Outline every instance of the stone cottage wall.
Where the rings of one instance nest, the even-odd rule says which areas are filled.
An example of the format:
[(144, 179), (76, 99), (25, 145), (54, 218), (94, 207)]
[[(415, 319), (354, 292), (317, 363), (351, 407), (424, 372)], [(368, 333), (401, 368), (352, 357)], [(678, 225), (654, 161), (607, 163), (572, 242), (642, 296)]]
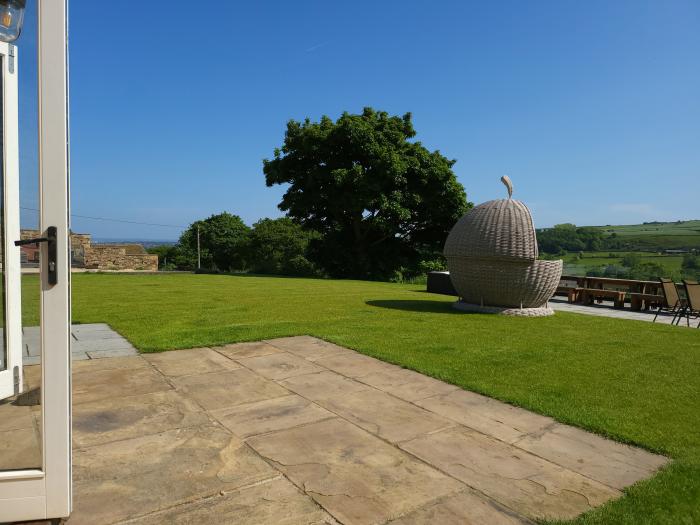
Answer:
[[(75, 268), (82, 268), (104, 270), (135, 270), (158, 271), (158, 256), (148, 254), (143, 246), (138, 244), (92, 244), (90, 234), (71, 233), (71, 266)], [(22, 239), (38, 237), (40, 233), (36, 230), (21, 230), (20, 235)], [(29, 258), (29, 250), (27, 250), (27, 261)]]
[(137, 254), (131, 254), (127, 253), (127, 248), (123, 246), (97, 245), (92, 245), (89, 247), (85, 247), (85, 260), (84, 264), (86, 269), (111, 270), (139, 270), (158, 271), (158, 256), (145, 253)]

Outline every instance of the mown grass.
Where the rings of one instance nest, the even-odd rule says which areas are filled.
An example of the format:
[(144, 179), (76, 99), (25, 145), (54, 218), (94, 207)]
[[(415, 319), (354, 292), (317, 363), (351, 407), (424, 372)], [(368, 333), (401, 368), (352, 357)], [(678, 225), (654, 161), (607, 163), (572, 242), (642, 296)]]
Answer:
[[(577, 519), (580, 524), (700, 524), (700, 330), (564, 313), (541, 319), (522, 319), (459, 313), (450, 308), (452, 298), (424, 293), (421, 286), (371, 282), (260, 277), (175, 274), (157, 275), (78, 274), (73, 276), (73, 319), (79, 323), (107, 322), (143, 351), (149, 352), (303, 334), (313, 335), (552, 417), (577, 426), (672, 457), (674, 462), (658, 475), (627, 490), (625, 496)], [(36, 321), (36, 280), (27, 275), (25, 322)]]

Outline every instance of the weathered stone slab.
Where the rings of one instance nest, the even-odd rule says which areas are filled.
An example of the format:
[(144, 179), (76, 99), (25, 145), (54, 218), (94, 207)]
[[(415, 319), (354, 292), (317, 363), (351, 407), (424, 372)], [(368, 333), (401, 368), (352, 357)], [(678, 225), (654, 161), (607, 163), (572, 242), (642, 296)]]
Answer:
[(112, 338), (110, 339), (98, 339), (87, 341), (72, 341), (71, 346), (71, 351), (74, 352), (102, 351), (128, 349), (135, 349), (125, 338)]
[(81, 450), (73, 459), (74, 489), (74, 511), (68, 523), (75, 524), (111, 523), (144, 515), (198, 499), (233, 490), (266, 479), (275, 477), (279, 474), (237, 438), (219, 426), (205, 426), (170, 431), (96, 446)]
[(101, 444), (122, 439), (127, 439), (174, 429), (191, 427), (211, 423), (208, 415), (194, 402), (173, 390), (169, 390), (141, 395), (101, 399), (96, 401), (78, 404), (73, 408), (73, 439), (75, 448), (79, 448)]
[(20, 406), (6, 401), (4, 402), (0, 401), (0, 432), (21, 429), (33, 428), (34, 424), (34, 418), (32, 408), (31, 406)]
[(213, 372), (218, 372), (240, 368), (240, 365), (209, 348), (196, 348), (185, 350), (177, 350), (159, 353), (144, 354), (143, 357), (167, 376), (171, 377), (175, 377)]
[(278, 380), (282, 380), (290, 377), (322, 371), (323, 369), (306, 360), (291, 353), (285, 352), (237, 360), (244, 366), (269, 379)]
[(620, 492), (598, 482), (547, 461), (508, 444), (469, 429), (456, 427), (444, 431), (420, 437), (414, 440), (400, 444), (400, 447), (453, 476), (504, 505), (530, 518), (537, 519), (571, 519), (579, 514), (620, 496)]
[(242, 404), (289, 395), (288, 391), (271, 381), (267, 380), (244, 368), (222, 372), (178, 377), (173, 378), (173, 382), (182, 392), (196, 400), (203, 407), (208, 410), (220, 409)]
[(315, 360), (316, 364), (320, 365), (342, 375), (353, 378), (358, 378), (366, 376), (370, 374), (391, 370), (397, 370), (401, 368), (364, 355), (352, 352), (347, 354), (339, 354)]
[[(149, 367), (145, 368), (139, 367), (135, 368), (114, 368), (99, 370), (84, 369), (73, 373), (73, 405), (108, 398), (124, 397), (168, 390), (172, 388), (161, 374)], [(91, 360), (90, 363), (103, 361), (107, 360)], [(140, 357), (121, 359), (141, 359)]]
[(540, 431), (553, 424), (553, 419), (468, 391), (458, 389), (445, 395), (441, 395), (415, 401), (415, 404), (483, 433), (497, 438), (508, 443), (514, 442), (527, 434)]
[(467, 489), (467, 490), (427, 505), (401, 518), (390, 522), (391, 525), (519, 525), (532, 524), (528, 520), (488, 498)]
[(106, 359), (92, 360), (80, 362), (74, 362), (72, 365), (72, 369), (74, 373), (86, 371), (95, 371), (113, 369), (118, 369), (151, 368), (148, 362), (140, 356), (133, 356), (117, 357)]
[(41, 447), (36, 429), (32, 427), (4, 431), (0, 431), (0, 471), (5, 470), (31, 469), (42, 468), (42, 462)]
[(114, 331), (108, 324), (104, 323), (89, 323), (87, 324), (76, 324), (72, 325), (71, 330), (76, 335), (87, 332), (106, 331)]
[(83, 342), (99, 340), (112, 339), (116, 339), (123, 340), (124, 338), (118, 333), (113, 330), (109, 329), (105, 330), (83, 330), (77, 331), (73, 328), (72, 333), (74, 339)]
[(233, 344), (212, 348), (216, 351), (231, 359), (254, 357), (258, 357), (284, 351), (274, 346), (263, 341), (257, 342), (249, 342)]
[(357, 392), (370, 389), (371, 387), (330, 371), (296, 376), (280, 382), (280, 385), (308, 399), (316, 401), (327, 399), (337, 396), (345, 396)]
[(159, 525), (163, 524), (182, 525), (204, 524), (206, 523), (272, 525), (333, 524), (337, 523), (330, 516), (316, 505), (313, 500), (301, 492), (292, 483), (281, 477), (257, 485), (174, 508), (129, 522), (138, 525)]
[(352, 353), (351, 350), (317, 338), (309, 336), (297, 336), (299, 337), (282, 338), (269, 340), (268, 343), (275, 346), (311, 361), (314, 361), (321, 358), (342, 353)]
[(408, 401), (414, 401), (437, 395), (447, 394), (459, 389), (457, 387), (410, 370), (398, 368), (388, 368), (388, 369), (357, 378), (359, 381), (389, 393), (395, 396)]
[(120, 349), (100, 351), (90, 351), (86, 352), (87, 356), (91, 359), (99, 359), (119, 357), (126, 357), (138, 355), (138, 352), (133, 348), (123, 348), (125, 349)]
[(377, 390), (372, 389), (342, 396), (337, 396), (319, 401), (322, 406), (364, 429), (393, 443), (414, 439), (418, 436), (456, 425), (455, 423), (409, 403)]
[(240, 405), (226, 409), (212, 411), (212, 415), (236, 435), (244, 438), (269, 432), (281, 430), (330, 418), (335, 415), (310, 401), (294, 394), (286, 396)]
[(556, 424), (541, 432), (526, 436), (514, 444), (519, 447), (546, 459), (613, 487), (620, 489), (649, 477), (668, 462), (668, 458), (625, 445), (567, 425)]
[(41, 366), (35, 365), (30, 366), (23, 366), (22, 371), (23, 371), (24, 387), (25, 391), (30, 389), (37, 388), (41, 387)]
[(270, 460), (296, 485), (302, 488), (342, 523), (355, 524), (377, 524), (401, 516), (433, 500), (462, 489), (459, 483), (341, 419), (331, 419), (306, 426), (250, 438), (248, 442), (259, 453)]

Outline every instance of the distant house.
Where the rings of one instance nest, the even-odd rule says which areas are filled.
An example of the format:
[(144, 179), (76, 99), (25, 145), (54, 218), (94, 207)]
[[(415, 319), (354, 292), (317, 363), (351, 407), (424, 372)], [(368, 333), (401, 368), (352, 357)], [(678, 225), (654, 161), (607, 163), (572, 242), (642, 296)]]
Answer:
[(689, 253), (689, 250), (683, 249), (665, 249), (662, 253), (669, 255), (681, 255)]

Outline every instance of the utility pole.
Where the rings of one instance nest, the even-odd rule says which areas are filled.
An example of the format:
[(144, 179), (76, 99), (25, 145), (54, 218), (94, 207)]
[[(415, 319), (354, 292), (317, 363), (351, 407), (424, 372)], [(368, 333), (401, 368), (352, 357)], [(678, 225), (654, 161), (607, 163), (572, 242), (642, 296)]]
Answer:
[(200, 227), (198, 223), (197, 225), (197, 266), (198, 270), (201, 269), (201, 259), (200, 240)]

